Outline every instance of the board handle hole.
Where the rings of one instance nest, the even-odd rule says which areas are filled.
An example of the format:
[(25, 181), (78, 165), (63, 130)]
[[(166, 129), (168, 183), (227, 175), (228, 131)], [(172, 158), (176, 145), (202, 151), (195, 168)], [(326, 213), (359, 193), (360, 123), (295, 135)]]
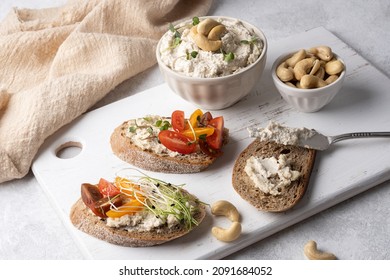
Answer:
[(69, 141), (59, 146), (55, 151), (56, 158), (57, 157), (61, 159), (68, 159), (76, 157), (81, 152), (83, 147), (81, 143), (79, 142), (73, 141)]

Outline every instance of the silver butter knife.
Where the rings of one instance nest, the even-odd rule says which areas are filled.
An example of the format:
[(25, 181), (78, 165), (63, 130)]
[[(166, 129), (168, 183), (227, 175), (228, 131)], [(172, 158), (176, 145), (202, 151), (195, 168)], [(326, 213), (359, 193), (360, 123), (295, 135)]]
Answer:
[(298, 145), (303, 147), (310, 148), (318, 150), (325, 150), (329, 148), (333, 144), (340, 141), (351, 139), (361, 138), (384, 137), (390, 137), (390, 132), (363, 132), (347, 133), (339, 135), (333, 136), (326, 136), (322, 134), (315, 131), (315, 135), (309, 138), (305, 139), (299, 139)]

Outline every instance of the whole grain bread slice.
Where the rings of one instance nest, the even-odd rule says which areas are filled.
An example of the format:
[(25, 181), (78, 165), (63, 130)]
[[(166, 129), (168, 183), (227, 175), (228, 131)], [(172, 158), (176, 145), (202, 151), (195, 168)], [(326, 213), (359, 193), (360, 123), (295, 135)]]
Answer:
[[(195, 228), (195, 225), (189, 229), (183, 226), (171, 228), (171, 229), (167, 227), (155, 229), (151, 231), (144, 232), (132, 231), (128, 231), (122, 228), (118, 228), (108, 227), (105, 222), (105, 221), (93, 214), (80, 198), (71, 208), (70, 219), (73, 225), (80, 230), (101, 240), (114, 244), (127, 247), (148, 247), (158, 245), (180, 237), (187, 234)], [(198, 204), (199, 212), (194, 217), (198, 225), (202, 222), (206, 214), (205, 206), (202, 204)]]
[[(305, 193), (308, 186), (315, 160), (316, 152), (315, 150), (296, 146), (279, 144), (275, 142), (263, 142), (256, 139), (244, 150), (241, 153), (235, 162), (232, 177), (232, 183), (235, 190), (241, 197), (259, 210), (271, 212), (283, 212), (295, 206)], [(274, 195), (263, 192), (259, 188), (255, 186), (253, 182), (246, 173), (244, 169), (248, 158), (252, 156), (264, 158), (274, 157), (278, 158), (280, 154), (285, 154), (290, 162), (292, 170), (298, 170), (301, 174), (298, 180), (294, 181), (282, 191), (281, 195)]]
[[(142, 169), (157, 172), (182, 174), (185, 173), (194, 173), (202, 171), (212, 164), (218, 157), (207, 155), (200, 150), (194, 153), (188, 154), (180, 154), (174, 157), (171, 157), (167, 155), (160, 155), (148, 150), (144, 150), (135, 145), (130, 138), (126, 137), (127, 122), (124, 122), (114, 130), (110, 139), (111, 147), (114, 154), (119, 158), (124, 161)], [(229, 132), (225, 127), (224, 132), (224, 144), (227, 144)]]

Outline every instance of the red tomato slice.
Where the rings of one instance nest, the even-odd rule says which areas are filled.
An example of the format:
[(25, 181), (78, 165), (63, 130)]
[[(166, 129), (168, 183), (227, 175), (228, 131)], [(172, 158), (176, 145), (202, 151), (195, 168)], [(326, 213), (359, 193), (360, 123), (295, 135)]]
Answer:
[(182, 131), (185, 129), (185, 122), (184, 115), (184, 111), (177, 110), (173, 112), (171, 118), (171, 123), (174, 130), (177, 131), (181, 132)]
[(196, 147), (196, 144), (189, 141), (188, 138), (181, 134), (180, 133), (168, 130), (164, 130), (159, 133), (158, 137), (160, 142), (166, 147), (170, 150), (184, 154), (189, 154), (195, 151)]
[(119, 189), (113, 184), (102, 178), (99, 181), (98, 186), (100, 193), (105, 197), (111, 197), (115, 196), (120, 193)]
[(214, 133), (210, 136), (206, 137), (206, 141), (209, 146), (213, 149), (217, 150), (221, 148), (222, 147), (223, 135), (224, 124), (224, 120), (222, 116), (219, 116), (209, 121), (208, 125), (209, 125), (215, 128), (215, 129)]

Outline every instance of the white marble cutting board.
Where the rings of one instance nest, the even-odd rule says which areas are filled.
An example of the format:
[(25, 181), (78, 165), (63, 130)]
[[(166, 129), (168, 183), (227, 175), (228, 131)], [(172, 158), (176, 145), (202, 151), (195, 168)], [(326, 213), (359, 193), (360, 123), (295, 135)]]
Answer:
[[(338, 38), (324, 28), (319, 27), (276, 42), (270, 42), (266, 68), (264, 74), (255, 90), (246, 98), (229, 109), (211, 112), (215, 115), (224, 115), (225, 125), (230, 129), (231, 141), (225, 148), (225, 154), (206, 171), (197, 174), (173, 175), (147, 172), (151, 175), (177, 184), (186, 183), (186, 188), (208, 204), (220, 199), (228, 200), (236, 205), (242, 216), (243, 234), (237, 241), (230, 243), (219, 242), (211, 235), (210, 230), (213, 225), (228, 226), (229, 222), (220, 217), (208, 216), (201, 226), (188, 235), (175, 241), (151, 248), (127, 248), (109, 244), (89, 236), (73, 228), (68, 217), (71, 206), (80, 197), (80, 185), (84, 182), (97, 183), (100, 177), (113, 180), (115, 172), (130, 166), (116, 158), (112, 153), (109, 144), (109, 137), (114, 128), (125, 120), (150, 114), (169, 115), (174, 109), (182, 109), (189, 115), (196, 107), (179, 98), (164, 84), (87, 113), (59, 131), (45, 142), (34, 162), (32, 169), (37, 179), (55, 206), (61, 219), (69, 229), (86, 258), (103, 259), (219, 259), (370, 188), (390, 178), (390, 139), (366, 139), (341, 142), (325, 152), (318, 152), (308, 191), (300, 203), (292, 210), (285, 213), (276, 214), (259, 212), (238, 196), (233, 189), (231, 183), (231, 173), (235, 158), (251, 141), (246, 130), (247, 126), (255, 124), (266, 126), (271, 119), (289, 126), (314, 128), (323, 133), (329, 135), (358, 131), (390, 131), (390, 80)], [(347, 76), (342, 90), (330, 104), (317, 113), (299, 113), (284, 102), (272, 84), (270, 70), (272, 63), (279, 54), (288, 51), (323, 44), (328, 45), (343, 58), (347, 66)], [(82, 147), (81, 153), (69, 160), (56, 157), (56, 149), (68, 141), (81, 143)]]

